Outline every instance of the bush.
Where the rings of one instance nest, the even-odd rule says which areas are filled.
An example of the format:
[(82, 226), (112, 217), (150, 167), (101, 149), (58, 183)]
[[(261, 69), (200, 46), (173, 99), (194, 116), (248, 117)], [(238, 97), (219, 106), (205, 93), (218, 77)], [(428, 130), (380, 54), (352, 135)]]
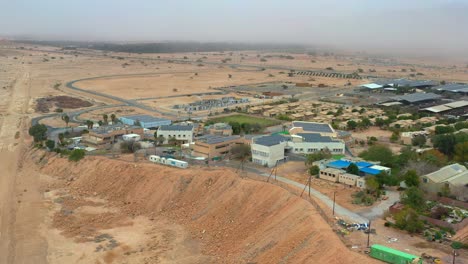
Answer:
[(76, 162), (84, 158), (85, 154), (85, 150), (79, 149), (75, 149), (71, 151), (68, 159), (70, 160), (68, 161), (72, 161)]
[(387, 227), (392, 227), (393, 225), (393, 223), (387, 221), (387, 222), (384, 223), (384, 226)]

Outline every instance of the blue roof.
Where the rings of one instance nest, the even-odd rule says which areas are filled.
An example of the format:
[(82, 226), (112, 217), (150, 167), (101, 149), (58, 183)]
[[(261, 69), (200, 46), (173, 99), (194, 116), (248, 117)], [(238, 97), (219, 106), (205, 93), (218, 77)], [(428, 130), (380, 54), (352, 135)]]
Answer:
[(382, 170), (379, 170), (371, 168), (365, 167), (367, 168), (362, 168), (361, 167), (360, 172), (362, 172), (366, 174), (374, 175), (378, 175), (381, 171)]
[(374, 165), (374, 164), (367, 162), (363, 161), (359, 161), (361, 162), (357, 162), (355, 163), (358, 168), (364, 168), (369, 167)]
[(326, 165), (328, 167), (340, 169), (344, 169), (348, 167), (351, 163), (351, 162), (343, 160), (338, 160), (331, 162)]

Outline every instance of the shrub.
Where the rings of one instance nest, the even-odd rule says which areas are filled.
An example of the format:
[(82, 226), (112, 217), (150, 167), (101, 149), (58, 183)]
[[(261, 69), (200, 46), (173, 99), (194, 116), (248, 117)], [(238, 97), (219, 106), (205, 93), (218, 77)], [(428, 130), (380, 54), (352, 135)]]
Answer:
[(76, 162), (82, 159), (85, 155), (85, 151), (81, 149), (76, 149), (72, 150), (69, 156), (69, 161), (73, 161)]

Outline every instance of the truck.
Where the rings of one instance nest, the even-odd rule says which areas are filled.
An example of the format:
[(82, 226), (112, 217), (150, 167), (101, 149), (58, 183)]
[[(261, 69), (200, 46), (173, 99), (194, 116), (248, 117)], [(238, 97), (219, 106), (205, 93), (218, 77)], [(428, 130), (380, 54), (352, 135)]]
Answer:
[(420, 257), (388, 247), (381, 245), (375, 244), (370, 247), (370, 256), (376, 259), (378, 259), (387, 263), (396, 264), (422, 264), (423, 260)]

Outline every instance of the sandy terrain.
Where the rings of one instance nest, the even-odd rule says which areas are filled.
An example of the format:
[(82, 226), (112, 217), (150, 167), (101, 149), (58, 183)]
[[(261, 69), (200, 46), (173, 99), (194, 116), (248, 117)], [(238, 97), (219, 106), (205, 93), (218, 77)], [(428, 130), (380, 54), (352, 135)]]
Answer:
[[(310, 257), (314, 255), (314, 261), (332, 263), (375, 263), (371, 258), (349, 252), (311, 205), (299, 198), (276, 186), (250, 180), (241, 180), (233, 171), (222, 169), (202, 169), (180, 170), (147, 163), (134, 164), (98, 157), (89, 157), (79, 163), (72, 163), (56, 157), (50, 157), (42, 168), (41, 173), (53, 176), (66, 184), (52, 186), (62, 191), (61, 210), (53, 214), (53, 224), (60, 230), (62, 235), (71, 239), (68, 243), (82, 243), (86, 245), (104, 234), (109, 234), (114, 237), (118, 246), (94, 253), (73, 254), (77, 257), (85, 259), (104, 259), (111, 253), (115, 262), (139, 263), (139, 258), (145, 255), (144, 259), (159, 263), (220, 263), (245, 263), (249, 262), (268, 263), (284, 261), (286, 263), (308, 263)], [(147, 222), (145, 227), (153, 231), (150, 238), (140, 235), (137, 227), (132, 237), (114, 235), (126, 227), (150, 219), (154, 224)], [(117, 212), (102, 212), (88, 208), (101, 206), (119, 208)], [(89, 197), (98, 198), (101, 203), (89, 201)], [(167, 230), (168, 234), (158, 234), (157, 230)], [(180, 234), (187, 234), (186, 238), (179, 242)], [(87, 205), (87, 209), (76, 209)], [(314, 252), (322, 252), (319, 256)]]

